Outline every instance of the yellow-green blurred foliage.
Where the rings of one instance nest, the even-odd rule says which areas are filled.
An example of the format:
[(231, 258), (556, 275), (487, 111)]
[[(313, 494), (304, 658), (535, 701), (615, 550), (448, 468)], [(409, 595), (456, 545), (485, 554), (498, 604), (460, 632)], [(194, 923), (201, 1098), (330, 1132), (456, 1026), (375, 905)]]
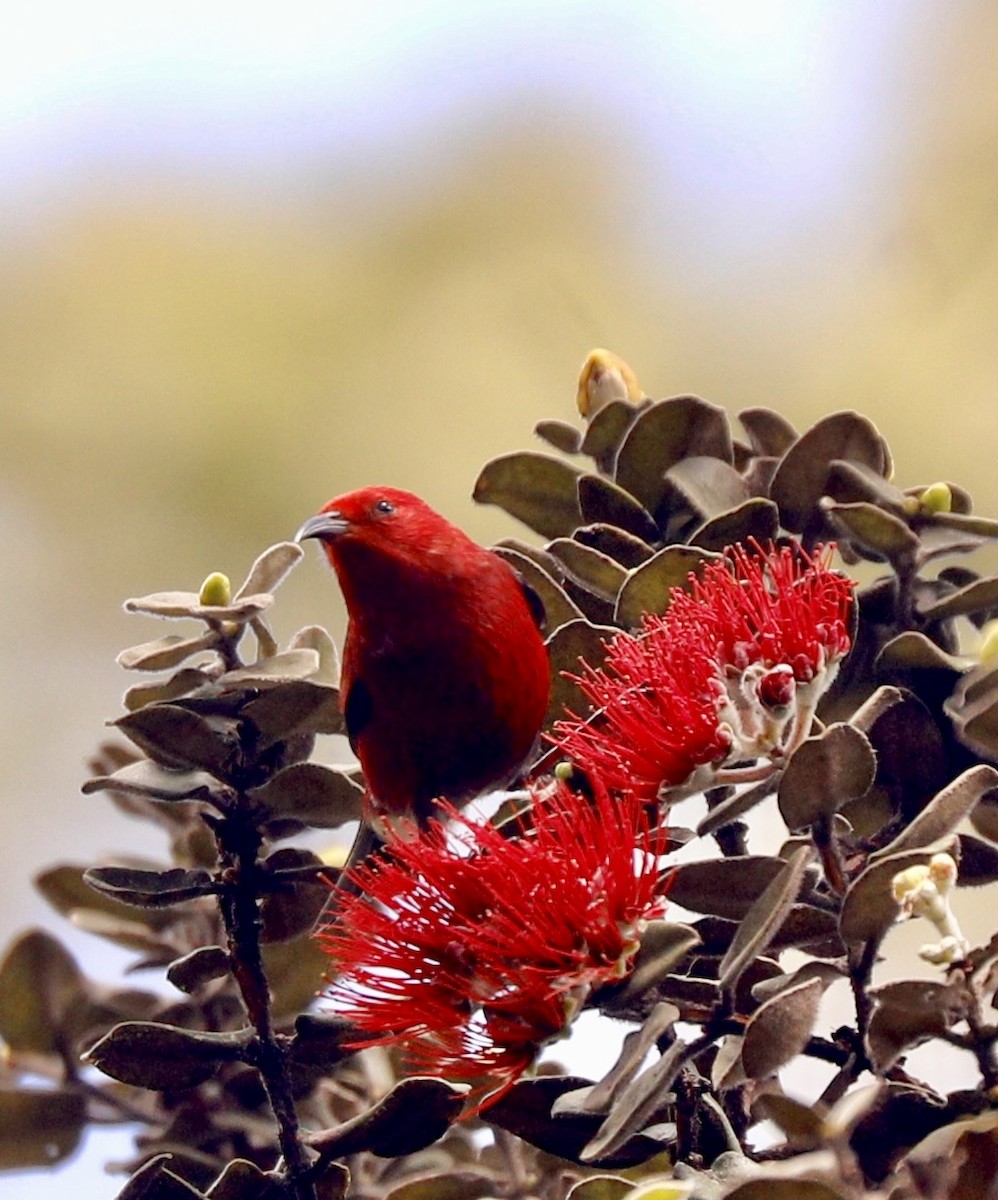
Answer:
[[(478, 468), (488, 457), (526, 444), (539, 417), (573, 419), (577, 368), (592, 345), (609, 346), (628, 359), (651, 396), (694, 390), (732, 409), (771, 403), (801, 427), (833, 408), (858, 407), (880, 424), (895, 450), (901, 485), (951, 478), (971, 487), (982, 510), (998, 511), (993, 469), (998, 389), (998, 85), (990, 50), (998, 41), (998, 11), (983, 5), (923, 62), (909, 107), (902, 96), (879, 163), (865, 178), (832, 246), (802, 236), (787, 256), (750, 275), (686, 244), (686, 229), (659, 177), (652, 197), (637, 156), (607, 130), (512, 119), (481, 127), (431, 177), (402, 181), (384, 163), (345, 180), (332, 163), (319, 164), (307, 191), (291, 187), (285, 202), (249, 202), (239, 185), (107, 178), (66, 199), (59, 216), (0, 249), (0, 533), (6, 593), (0, 748), (5, 760), (0, 934), (42, 911), (25, 897), (29, 872), (47, 861), (122, 844), (127, 831), (101, 800), (78, 797), (83, 756), (117, 706), (125, 681), (111, 660), (119, 647), (158, 633), (119, 613), (123, 596), (170, 587), (195, 588), (211, 569), (238, 580), (258, 549), (285, 537), (334, 492), (377, 480), (410, 487), (486, 541), (512, 530), (500, 514), (474, 510), (468, 497)], [(280, 595), (279, 634), (309, 620), (340, 622), (334, 583), (311, 556)]]

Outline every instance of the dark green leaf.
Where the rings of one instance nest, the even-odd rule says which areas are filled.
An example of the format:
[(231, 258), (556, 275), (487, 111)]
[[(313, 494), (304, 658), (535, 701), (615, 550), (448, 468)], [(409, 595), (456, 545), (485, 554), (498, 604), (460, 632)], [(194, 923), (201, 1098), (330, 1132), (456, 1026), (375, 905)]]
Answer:
[(793, 426), (780, 414), (767, 408), (756, 407), (742, 410), (738, 413), (738, 418), (747, 434), (753, 450), (757, 455), (779, 457), (787, 451), (797, 438), (797, 433)]
[(568, 1114), (606, 1114), (618, 1096), (642, 1068), (649, 1053), (654, 1049), (661, 1038), (681, 1016), (680, 1011), (671, 1003), (657, 1002), (639, 1028), (626, 1034), (618, 1059), (609, 1073), (596, 1085), (563, 1094), (552, 1104), (552, 1116), (559, 1117)]
[[(718, 968), (718, 981), (723, 990), (730, 990), (753, 960), (765, 951), (786, 918), (798, 896), (811, 853), (809, 847), (803, 846), (786, 862), (749, 907)], [(739, 859), (727, 859), (720, 861), (735, 862)]]
[(835, 501), (842, 504), (866, 502), (884, 509), (898, 517), (904, 517), (907, 513), (904, 493), (885, 478), (881, 472), (861, 463), (836, 459), (831, 462), (826, 483), (826, 493)]
[(656, 542), (659, 536), (658, 528), (650, 514), (636, 498), (618, 484), (604, 476), (592, 474), (584, 474), (578, 478), (578, 496), (583, 520), (588, 523), (606, 523), (617, 527), (647, 542)]
[(728, 462), (705, 455), (694, 455), (674, 464), (666, 473), (656, 515), (661, 520), (662, 514), (682, 510), (689, 510), (699, 520), (709, 520), (743, 504), (750, 499), (748, 486), (742, 477)]
[(998, 881), (998, 847), (968, 834), (960, 834), (958, 838), (959, 848), (959, 872), (958, 885), (962, 887), (977, 887), (987, 885)]
[(931, 524), (973, 536), (988, 539), (998, 538), (998, 520), (990, 519), (967, 514), (953, 512), (949, 513), (938, 513), (927, 519)]
[(567, 454), (575, 454), (579, 452), (583, 441), (584, 431), (577, 426), (560, 420), (546, 419), (538, 422), (535, 426), (534, 431), (536, 435), (560, 451)]
[(568, 596), (581, 610), (585, 619), (596, 625), (611, 625), (614, 614), (614, 601), (588, 584), (585, 584), (566, 572), (565, 589)]
[(819, 735), (808, 738), (791, 756), (779, 784), (778, 795), (781, 814), (790, 830), (805, 829), (821, 817), (831, 816), (845, 804), (864, 796), (873, 783), (877, 767), (876, 756), (867, 738), (860, 730), (849, 724), (840, 723), (829, 726)]
[(784, 872), (786, 865), (780, 858), (760, 856), (735, 856), (728, 858), (687, 862), (676, 865), (672, 870), (669, 898), (680, 906), (693, 912), (713, 914), (741, 921), (758, 898), (772, 882)]
[(82, 911), (97, 912), (113, 919), (123, 919), (129, 922), (139, 921), (153, 929), (164, 928), (174, 920), (174, 915), (166, 911), (147, 910), (140, 916), (132, 906), (110, 896), (95, 892), (84, 880), (84, 873), (89, 869), (78, 865), (64, 864), (49, 869), (36, 877), (35, 885), (48, 902), (61, 914), (75, 920), (76, 914)]
[(683, 1020), (704, 1021), (722, 1001), (721, 993), (716, 980), (694, 976), (684, 976), (670, 975), (658, 986), (657, 995), (664, 1000), (674, 1003), (679, 1009)]
[(212, 876), (203, 869), (188, 870), (179, 868), (161, 871), (142, 870), (131, 868), (108, 867), (87, 869), (83, 880), (96, 891), (137, 907), (166, 907), (211, 894), (214, 890)]
[(142, 750), (163, 767), (182, 770), (203, 769), (223, 779), (230, 772), (236, 755), (238, 742), (234, 723), (220, 718), (210, 719), (173, 704), (162, 704), (148, 707), (120, 718), (113, 723)]
[(175, 1154), (163, 1153), (149, 1160), (134, 1174), (123, 1190), (119, 1192), (115, 1200), (207, 1200), (203, 1193), (169, 1169), (169, 1165), (175, 1162)]
[(891, 883), (895, 875), (913, 866), (925, 864), (942, 848), (938, 845), (907, 851), (881, 859), (867, 866), (851, 884), (844, 899), (840, 919), (840, 930), (843, 941), (848, 945), (863, 943), (874, 939), (879, 940), (898, 919), (899, 909), (892, 893)]
[(199, 947), (171, 963), (166, 973), (168, 981), (184, 993), (191, 994), (205, 984), (228, 974), (230, 970), (230, 962), (229, 955), (223, 947), (215, 945)]
[(837, 526), (845, 530), (848, 537), (869, 551), (894, 563), (912, 562), (919, 549), (919, 538), (904, 521), (876, 505), (863, 502), (847, 504), (829, 503), (826, 510)]
[(761, 1094), (752, 1106), (752, 1118), (763, 1118), (771, 1120), (780, 1128), (788, 1140), (796, 1144), (817, 1145), (823, 1140), (824, 1135), (822, 1114), (813, 1108), (779, 1093), (773, 1092)]
[(83, 978), (73, 958), (53, 936), (40, 930), (31, 930), (22, 934), (10, 945), (0, 966), (0, 1036), (12, 1050), (48, 1054), (71, 1050), (65, 1043), (62, 1027), (66, 1014), (85, 1001), (86, 996)]
[(516, 452), (493, 459), (483, 468), (474, 487), (473, 498), (480, 503), (495, 504), (546, 538), (569, 535), (581, 521), (577, 489), (579, 470), (558, 459), (534, 452)]
[(779, 527), (779, 510), (772, 501), (759, 497), (753, 497), (732, 508), (719, 513), (707, 521), (694, 532), (690, 540), (690, 545), (709, 552), (721, 552), (725, 547), (754, 539), (762, 544), (768, 542), (776, 537)]
[(641, 937), (640, 948), (634, 960), (632, 971), (619, 992), (613, 991), (614, 1002), (622, 1001), (626, 1004), (655, 986), (679, 964), (700, 941), (699, 933), (691, 927), (677, 922), (655, 921), (649, 923)]
[[(483, 1116), (488, 1123), (508, 1131), (546, 1152), (577, 1163), (587, 1143), (603, 1122), (598, 1114), (567, 1114), (557, 1119), (552, 1119), (552, 1107), (561, 1095), (591, 1086), (591, 1080), (571, 1076), (547, 1076), (519, 1081), (504, 1095), (484, 1111)], [(623, 1167), (645, 1161), (662, 1150), (662, 1143), (636, 1132), (614, 1153), (593, 1161), (592, 1165), (604, 1167)]]
[(589, 546), (608, 555), (628, 570), (633, 569), (649, 559), (654, 552), (652, 547), (645, 541), (612, 525), (598, 523), (579, 527), (575, 532), (574, 539), (584, 545)]
[(348, 822), (359, 820), (363, 791), (346, 772), (315, 763), (304, 762), (294, 764), (275, 774), (264, 785), (250, 790), (247, 795), (266, 820), (290, 818), (315, 828), (336, 828)]
[(913, 693), (904, 689), (881, 687), (853, 714), (850, 722), (866, 734), (877, 756), (877, 786), (887, 788), (895, 808), (903, 808), (906, 813), (918, 811), (929, 797), (945, 783), (949, 770), (941, 730), (923, 702)]
[(609, 464), (614, 457), (629, 428), (633, 425), (643, 408), (622, 400), (614, 400), (600, 409), (590, 421), (581, 448), (583, 453), (592, 457), (600, 462)]
[(846, 976), (846, 969), (844, 965), (811, 959), (805, 962), (795, 971), (789, 974), (780, 974), (754, 984), (751, 990), (754, 999), (763, 1002), (791, 988), (815, 979), (820, 981), (824, 989)]
[(967, 1016), (970, 1002), (965, 989), (953, 982), (938, 982), (926, 980), (902, 980), (871, 990), (876, 1005), (868, 1032), (868, 1045), (873, 1062), (879, 1070), (887, 1070), (906, 1048), (941, 1034)]
[(998, 791), (988, 791), (979, 799), (978, 803), (969, 815), (970, 821), (976, 832), (991, 842), (998, 843)]
[(559, 628), (547, 641), (552, 671), (552, 686), (548, 711), (544, 724), (545, 729), (558, 719), (564, 718), (569, 710), (583, 717), (588, 714), (588, 702), (576, 684), (563, 673), (580, 674), (580, 659), (596, 669), (603, 663), (608, 642), (619, 632), (611, 627), (594, 625), (584, 620), (575, 620)]
[(292, 940), (265, 944), (263, 948), (264, 968), (271, 986), (273, 1012), (277, 1019), (292, 1017), (302, 1012), (313, 1000), (327, 978), (330, 968), (330, 960), (318, 938), (306, 934)]
[(559, 538), (549, 542), (548, 549), (564, 566), (569, 577), (612, 602), (627, 576), (626, 570), (618, 563), (603, 553), (588, 547), (573, 539)]
[(756, 806), (772, 793), (776, 782), (776, 777), (770, 777), (728, 797), (711, 807), (704, 818), (699, 823), (696, 830), (697, 836), (703, 837), (730, 824)]
[(209, 1194), (210, 1200), (288, 1200), (288, 1191), (276, 1173), (265, 1173), (253, 1163), (244, 1159), (236, 1159), (229, 1162), (222, 1173), (212, 1185)]
[[(323, 867), (322, 860), (311, 851), (294, 847), (285, 847), (269, 855), (264, 865), (278, 883), (277, 889), (265, 896), (261, 904), (262, 936), (265, 942), (285, 941), (312, 930), (330, 899), (330, 886), (317, 872)], [(281, 872), (288, 873), (288, 878), (282, 881)]]
[(0, 1089), (0, 1170), (23, 1170), (29, 1168), (50, 1168), (73, 1153), (80, 1141), (86, 1122), (86, 1104), (82, 1092), (65, 1090), (28, 1090)]
[(998, 786), (998, 772), (992, 767), (982, 764), (966, 770), (939, 792), (905, 828), (885, 847), (871, 856), (871, 863), (912, 850), (921, 849), (952, 833), (964, 818), (973, 811), (980, 799)]
[(670, 604), (672, 588), (687, 586), (691, 574), (699, 574), (704, 564), (714, 556), (704, 551), (682, 545), (667, 546), (636, 569), (630, 571), (618, 594), (614, 620), (625, 628), (635, 628), (640, 625), (642, 616), (647, 613), (664, 613)]
[(366, 1149), (381, 1157), (392, 1158), (414, 1153), (438, 1140), (458, 1117), (464, 1105), (468, 1089), (437, 1078), (414, 1076), (401, 1080), (382, 1100), (366, 1111), (336, 1127), (306, 1135), (306, 1143), (325, 1157), (340, 1158)]
[(349, 1043), (356, 1038), (356, 1029), (348, 1022), (333, 1015), (316, 1015), (304, 1013), (295, 1020), (295, 1036), (290, 1049), (292, 1067), (304, 1070), (317, 1070), (321, 1073), (326, 1073), (339, 1062), (356, 1052), (349, 1048)]
[(732, 442), (725, 411), (695, 396), (679, 396), (654, 403), (642, 411), (627, 433), (618, 451), (615, 468), (615, 481), (639, 500), (651, 514), (657, 510), (665, 489), (664, 474), (682, 459), (693, 456), (710, 456), (730, 464), (733, 460)]
[(250, 1039), (249, 1031), (238, 1033), (213, 1033), (194, 1031), (155, 1022), (130, 1021), (116, 1025), (86, 1053), (86, 1060), (106, 1074), (124, 1083), (157, 1090), (190, 1088), (213, 1076), (222, 1065), (240, 1060)]
[(933, 669), (961, 673), (969, 664), (969, 660), (947, 653), (925, 635), (916, 631), (905, 631), (885, 644), (876, 659), (875, 667), (881, 670), (900, 669)]
[(126, 765), (108, 776), (101, 776), (88, 780), (81, 789), (85, 795), (101, 791), (114, 791), (127, 795), (167, 801), (188, 800), (201, 800), (224, 803), (235, 794), (205, 771), (195, 770), (171, 770), (148, 760), (141, 760)]
[(818, 422), (789, 447), (776, 472), (771, 485), (770, 496), (779, 506), (783, 525), (792, 532), (802, 532), (811, 520), (821, 497), (825, 493), (828, 476), (833, 460), (839, 459), (863, 465), (886, 477), (889, 473), (889, 453), (881, 436), (872, 422), (854, 412), (845, 411), (829, 415)]
[(595, 1165), (608, 1163), (627, 1146), (637, 1131), (642, 1131), (649, 1127), (667, 1106), (670, 1087), (686, 1061), (687, 1046), (680, 1039), (670, 1045), (655, 1063), (632, 1081), (623, 1091), (596, 1133), (582, 1150), (580, 1156), (582, 1161)]
[(345, 729), (340, 711), (338, 690), (334, 687), (308, 680), (296, 680), (270, 688), (243, 708), (242, 716), (250, 721), (260, 732), (264, 746), (278, 740), (301, 734), (331, 734), (344, 733)]
[(963, 676), (944, 706), (947, 714), (952, 719), (957, 735), (963, 743), (984, 757), (998, 762), (998, 667), (993, 663), (985, 663)]
[(119, 946), (139, 952), (143, 957), (143, 966), (165, 965), (176, 957), (176, 945), (166, 933), (157, 931), (157, 927), (165, 931), (170, 921), (154, 924), (149, 918), (152, 913), (169, 913), (167, 909), (156, 910), (144, 909), (140, 911), (132, 910), (135, 914), (135, 920), (114, 916), (97, 910), (80, 909), (74, 915), (74, 924), (82, 930), (106, 939)]
[(813, 1030), (824, 989), (821, 979), (814, 978), (782, 991), (762, 1004), (746, 1025), (741, 1051), (741, 1062), (749, 1079), (760, 1080), (767, 1078), (799, 1055), (807, 1043)]
[(998, 577), (989, 577), (984, 579), (980, 579), (947, 594), (931, 603), (918, 606), (921, 619), (931, 622), (988, 610), (998, 607)]
[(987, 539), (972, 533), (950, 528), (933, 523), (934, 519), (927, 521), (916, 521), (920, 540), (920, 548), (918, 558), (919, 564), (924, 564), (935, 558), (957, 554), (967, 554), (984, 545)]

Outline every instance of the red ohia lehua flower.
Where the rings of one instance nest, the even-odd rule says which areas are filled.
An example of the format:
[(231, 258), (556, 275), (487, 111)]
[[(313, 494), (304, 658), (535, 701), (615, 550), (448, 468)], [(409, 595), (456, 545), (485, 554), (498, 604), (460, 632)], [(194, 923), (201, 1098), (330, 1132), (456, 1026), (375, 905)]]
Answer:
[(666, 877), (658, 861), (666, 846), (665, 834), (650, 829), (644, 804), (632, 796), (616, 801), (597, 783), (592, 801), (561, 784), (534, 793), (513, 839), (442, 804), (440, 812), (454, 823), (450, 831), (436, 818), (412, 840), (391, 833), (386, 853), (350, 873), (361, 894), (344, 896), (334, 924), (319, 935), (331, 955), (335, 974), (327, 993), (336, 1011), (357, 1026), (357, 1045), (398, 1044), (410, 1070), (474, 1082), (479, 1097), (503, 1090), (531, 1063), (543, 1044), (564, 1032), (594, 987), (627, 976), (646, 921), (663, 913)]
[(720, 771), (731, 764), (786, 755), (808, 734), (818, 700), (833, 680), (850, 645), (848, 629), (855, 583), (829, 568), (834, 546), (819, 547), (811, 556), (797, 544), (764, 547), (756, 542), (727, 548), (723, 557), (707, 565), (700, 579), (690, 576), (690, 590), (673, 588), (665, 615), (645, 617), (640, 634), (618, 634), (611, 643), (602, 669), (583, 664), (583, 674), (574, 678), (594, 708), (593, 717), (557, 722), (555, 741), (582, 769), (599, 776), (617, 793), (632, 791), (649, 801), (671, 788), (699, 789), (724, 780)]

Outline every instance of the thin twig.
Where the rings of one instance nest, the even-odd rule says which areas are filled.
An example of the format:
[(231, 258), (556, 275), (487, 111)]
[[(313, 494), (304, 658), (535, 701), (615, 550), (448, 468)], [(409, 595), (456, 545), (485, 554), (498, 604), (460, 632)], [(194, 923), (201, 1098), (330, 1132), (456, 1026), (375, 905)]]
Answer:
[(252, 824), (234, 815), (214, 823), (225, 887), (220, 897), (220, 906), (228, 940), (232, 970), (256, 1036), (247, 1049), (247, 1057), (259, 1071), (277, 1123), (279, 1143), (294, 1200), (316, 1200), (310, 1160), (300, 1138), (286, 1055), (273, 1027), (269, 988), (263, 964), (261, 942), (261, 919), (256, 886), (261, 835)]

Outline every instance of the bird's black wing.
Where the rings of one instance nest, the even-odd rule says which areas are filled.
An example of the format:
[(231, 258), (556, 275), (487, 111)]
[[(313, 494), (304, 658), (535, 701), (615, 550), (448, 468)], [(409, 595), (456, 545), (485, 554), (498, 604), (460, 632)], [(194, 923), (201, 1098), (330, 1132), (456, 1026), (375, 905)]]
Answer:
[(514, 572), (517, 576), (518, 581), (529, 608), (535, 624), (542, 635), (546, 632), (547, 620), (546, 610), (541, 596), (514, 568)]
[(359, 736), (370, 722), (373, 714), (373, 702), (371, 692), (362, 679), (355, 679), (351, 685), (345, 701), (343, 711), (347, 734), (352, 749), (356, 754)]

